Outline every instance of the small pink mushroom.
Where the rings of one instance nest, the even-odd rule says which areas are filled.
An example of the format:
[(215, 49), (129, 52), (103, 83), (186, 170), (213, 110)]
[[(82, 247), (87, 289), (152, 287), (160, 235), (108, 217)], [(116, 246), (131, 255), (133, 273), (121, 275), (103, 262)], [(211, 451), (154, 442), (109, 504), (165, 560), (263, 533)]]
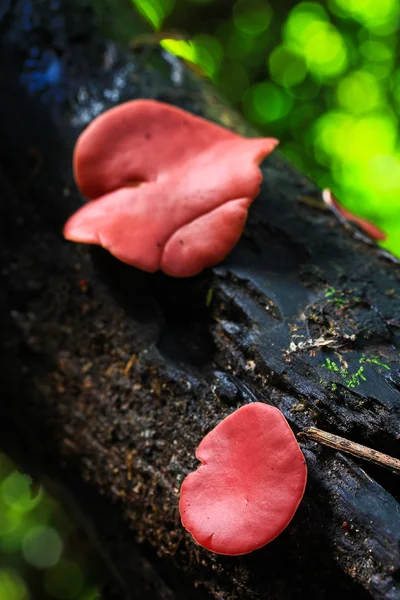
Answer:
[(238, 555), (248, 553), (265, 545), (278, 536), (291, 520), (303, 496), (307, 475), (305, 460), (293, 433), (283, 415), (277, 408), (257, 402), (240, 408), (217, 425), (202, 441), (195, 454), (202, 464), (197, 470), (187, 476), (181, 487), (180, 510), (182, 524), (202, 547), (219, 554)]
[(64, 228), (64, 237), (73, 241), (101, 245), (122, 261), (152, 273), (159, 269), (172, 276), (181, 277), (191, 276), (221, 261), (230, 251), (240, 238), (247, 218), (247, 209), (259, 192), (262, 176), (258, 165), (277, 145), (277, 140), (270, 138), (256, 138), (248, 139), (180, 109), (156, 101), (138, 100), (125, 103), (97, 117), (78, 139), (74, 154), (74, 171), (77, 184), (83, 194), (91, 200), (70, 217)]
[(382, 241), (387, 238), (386, 234), (378, 227), (376, 225), (365, 219), (355, 215), (343, 207), (330, 189), (324, 189), (322, 193), (324, 203), (334, 212), (345, 220), (354, 223), (371, 238), (378, 241)]

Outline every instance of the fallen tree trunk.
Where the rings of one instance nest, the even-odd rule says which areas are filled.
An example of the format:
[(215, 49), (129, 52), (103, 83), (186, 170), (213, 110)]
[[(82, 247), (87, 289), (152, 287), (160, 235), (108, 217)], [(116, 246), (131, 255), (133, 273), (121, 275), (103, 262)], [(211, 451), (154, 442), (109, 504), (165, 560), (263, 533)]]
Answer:
[(378, 251), (348, 233), (319, 202), (320, 192), (276, 153), (265, 162), (263, 191), (251, 210), (244, 236), (227, 261), (197, 277), (183, 280), (142, 273), (117, 261), (101, 249), (69, 244), (61, 236), (62, 223), (82, 202), (73, 184), (70, 158), (77, 135), (96, 114), (117, 103), (135, 97), (149, 97), (170, 102), (244, 132), (251, 132), (173, 59), (155, 50), (133, 56), (98, 38), (91, 13), (83, 1), (75, 6), (17, 0), (6, 3), (0, 12), (3, 37), (0, 112), (2, 290), (0, 296), (3, 373), (0, 412), (0, 445), (35, 474), (45, 475), (75, 507), (128, 598), (201, 598), (244, 599), (335, 598), (341, 593), (357, 598), (394, 599), (400, 595), (399, 566), (400, 523), (398, 478), (390, 472), (350, 458), (310, 441), (301, 442), (310, 473), (304, 500), (288, 529), (267, 547), (244, 557), (221, 557), (202, 550), (181, 527), (178, 512), (179, 487), (186, 474), (198, 466), (193, 453), (206, 432), (238, 406), (258, 399), (281, 408), (295, 432), (314, 425), (395, 456), (398, 451), (400, 392), (399, 349), (400, 302), (399, 267)]

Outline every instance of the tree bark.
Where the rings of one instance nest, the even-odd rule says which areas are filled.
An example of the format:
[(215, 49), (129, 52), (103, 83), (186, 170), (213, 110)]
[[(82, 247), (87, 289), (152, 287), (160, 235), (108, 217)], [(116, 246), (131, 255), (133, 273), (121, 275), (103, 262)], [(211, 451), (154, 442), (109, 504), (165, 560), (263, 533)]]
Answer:
[(275, 153), (264, 163), (262, 192), (252, 207), (243, 238), (226, 261), (196, 277), (182, 280), (147, 274), (121, 263), (101, 249), (67, 243), (61, 236), (62, 224), (83, 201), (73, 183), (70, 158), (78, 134), (99, 112), (128, 99), (144, 97), (170, 102), (251, 136), (252, 130), (218, 100), (207, 85), (185, 71), (174, 58), (149, 48), (133, 55), (100, 38), (87, 2), (68, 3), (10, 0), (0, 8), (2, 46), (0, 116), (1, 294), (2, 390), (0, 406), (0, 445), (35, 475), (43, 476), (79, 515), (128, 598), (165, 599), (197, 598), (244, 599), (337, 598), (340, 593), (355, 598), (398, 599), (400, 594), (400, 521), (398, 476), (305, 439), (301, 441), (310, 475), (304, 499), (290, 525), (273, 543), (243, 558), (218, 556), (201, 549), (181, 527), (178, 510), (179, 488), (185, 476), (198, 466), (194, 452), (204, 435), (235, 408), (257, 399), (280, 408), (296, 433), (312, 425), (398, 457), (400, 397), (399, 329), (400, 321), (399, 267), (377, 249), (352, 236), (323, 206), (316, 186)]

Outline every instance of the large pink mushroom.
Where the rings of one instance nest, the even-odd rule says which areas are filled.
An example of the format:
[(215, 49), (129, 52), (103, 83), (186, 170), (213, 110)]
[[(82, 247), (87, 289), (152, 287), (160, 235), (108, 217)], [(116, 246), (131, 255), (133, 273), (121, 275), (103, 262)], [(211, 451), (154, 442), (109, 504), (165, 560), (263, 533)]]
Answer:
[(64, 237), (73, 241), (101, 245), (122, 261), (151, 273), (159, 269), (172, 276), (181, 277), (191, 276), (219, 262), (229, 253), (240, 237), (246, 221), (248, 207), (258, 194), (262, 176), (258, 165), (277, 145), (277, 140), (270, 138), (245, 138), (185, 111), (157, 101), (135, 100), (121, 105), (106, 112), (95, 119), (78, 139), (74, 154), (74, 171), (77, 184), (83, 194), (91, 200), (70, 217), (64, 228)]
[(283, 415), (278, 409), (263, 403), (256, 402), (242, 407), (219, 423), (202, 441), (195, 454), (202, 464), (197, 470), (187, 476), (181, 487), (180, 510), (182, 524), (200, 545), (214, 553), (230, 555), (246, 554), (263, 546), (278, 536), (291, 520), (303, 496), (307, 475), (305, 460), (293, 433)]

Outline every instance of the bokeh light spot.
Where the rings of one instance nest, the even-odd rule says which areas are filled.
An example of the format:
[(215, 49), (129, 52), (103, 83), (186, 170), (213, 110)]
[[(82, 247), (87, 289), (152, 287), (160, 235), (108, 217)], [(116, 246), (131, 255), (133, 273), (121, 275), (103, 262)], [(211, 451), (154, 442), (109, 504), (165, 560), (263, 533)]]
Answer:
[(284, 38), (289, 42), (296, 42), (301, 46), (317, 31), (321, 24), (326, 23), (329, 21), (327, 13), (321, 5), (313, 2), (302, 2), (295, 6), (291, 11), (288, 18), (285, 23), (283, 28)]
[(310, 72), (321, 78), (327, 77), (328, 78), (336, 76), (343, 72), (347, 66), (347, 51), (342, 37), (332, 25), (321, 23), (320, 27), (316, 29), (304, 45), (304, 53)]
[(245, 95), (243, 105), (246, 116), (252, 122), (258, 124), (266, 124), (277, 120), (288, 114), (292, 105), (292, 99), (284, 91), (273, 84), (266, 82), (262, 82), (251, 87)]
[(341, 79), (337, 87), (337, 97), (339, 105), (351, 112), (358, 114), (370, 111), (378, 107), (379, 105), (384, 104), (384, 95), (382, 90), (375, 77), (367, 71), (360, 70), (353, 72)]
[(348, 131), (347, 156), (352, 159), (366, 161), (379, 154), (393, 154), (396, 144), (398, 123), (396, 118), (388, 111), (365, 116), (355, 121), (351, 129)]
[(56, 530), (50, 527), (42, 526), (38, 526), (30, 529), (23, 539), (22, 546), (23, 555), (27, 563), (34, 567), (41, 569), (52, 567), (58, 563), (63, 549), (63, 544), (59, 534)]
[(331, 111), (320, 117), (316, 122), (313, 129), (314, 133), (314, 146), (329, 155), (362, 164), (371, 159), (377, 154), (390, 154), (395, 150), (397, 121), (390, 113), (376, 113), (358, 118), (345, 112)]
[(305, 61), (294, 49), (281, 45), (274, 49), (270, 55), (268, 63), (269, 63), (269, 70), (274, 81), (286, 87), (291, 87), (300, 83), (305, 79), (307, 72)]
[(345, 144), (349, 130), (352, 126), (354, 122), (354, 118), (346, 113), (335, 111), (330, 111), (318, 118), (313, 127), (314, 144), (317, 148), (329, 155), (341, 155), (346, 148)]
[(367, 182), (374, 188), (379, 191), (400, 191), (400, 161), (398, 157), (390, 155), (376, 155), (368, 163), (366, 173)]
[(342, 36), (334, 26), (328, 21), (328, 17), (325, 11), (321, 6), (314, 3), (305, 2), (298, 5), (292, 10), (284, 26), (284, 37), (288, 46), (292, 46), (298, 54), (302, 55), (306, 61), (310, 73), (319, 79), (336, 77), (346, 69), (348, 60), (346, 45)]
[(374, 62), (380, 62), (391, 61), (393, 56), (393, 51), (390, 45), (376, 40), (367, 40), (362, 42), (359, 48), (362, 55), (368, 60)]
[(21, 515), (23, 519), (23, 514), (19, 511), (14, 510), (9, 508), (7, 509), (3, 506), (1, 506), (0, 512), (0, 546), (5, 541), (1, 538), (7, 537), (11, 537), (14, 532), (19, 529), (21, 522)]
[(34, 498), (31, 489), (32, 479), (27, 475), (14, 471), (5, 479), (1, 485), (1, 491), (5, 504), (7, 505), (16, 511), (26, 512), (32, 510), (40, 501), (42, 497), (42, 490), (40, 489), (38, 493)]
[(273, 13), (269, 3), (265, 0), (238, 0), (233, 7), (233, 21), (235, 26), (240, 30), (248, 34), (254, 35), (265, 31), (269, 26)]
[(383, 24), (386, 33), (393, 31), (397, 27), (398, 5), (398, 0), (329, 0), (329, 7), (333, 12), (342, 16), (349, 16), (361, 23), (366, 27), (373, 30), (381, 28)]

